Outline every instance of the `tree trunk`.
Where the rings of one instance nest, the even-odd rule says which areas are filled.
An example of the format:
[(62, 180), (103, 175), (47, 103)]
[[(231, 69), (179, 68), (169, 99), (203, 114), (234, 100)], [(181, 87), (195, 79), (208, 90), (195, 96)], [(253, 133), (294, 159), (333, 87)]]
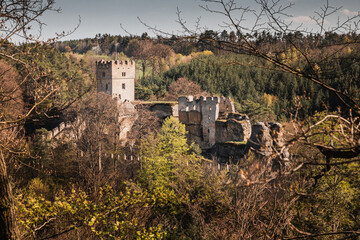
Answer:
[(145, 78), (145, 73), (146, 67), (146, 63), (144, 60), (142, 63), (143, 77), (144, 80)]
[(2, 152), (0, 152), (0, 238), (5, 240), (10, 239), (18, 239), (19, 234), (17, 229), (15, 216), (14, 201), (11, 188), (7, 174), (6, 163)]

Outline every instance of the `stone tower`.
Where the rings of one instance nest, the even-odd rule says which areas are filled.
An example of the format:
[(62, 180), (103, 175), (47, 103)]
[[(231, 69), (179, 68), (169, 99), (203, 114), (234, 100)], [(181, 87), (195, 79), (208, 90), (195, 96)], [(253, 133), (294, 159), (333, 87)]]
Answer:
[(97, 62), (96, 63), (97, 92), (105, 92), (110, 94), (114, 97), (124, 100), (135, 101), (135, 62), (126, 60), (114, 61), (106, 61), (102, 60)]

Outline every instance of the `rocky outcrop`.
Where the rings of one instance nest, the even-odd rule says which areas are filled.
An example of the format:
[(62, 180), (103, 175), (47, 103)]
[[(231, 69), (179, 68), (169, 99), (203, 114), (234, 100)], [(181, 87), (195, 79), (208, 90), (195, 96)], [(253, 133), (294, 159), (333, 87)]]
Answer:
[(215, 124), (216, 133), (215, 137), (216, 139), (216, 143), (222, 143), (231, 141), (234, 142), (245, 142), (249, 139), (251, 132), (251, 125), (249, 119), (246, 115), (232, 113), (228, 115), (226, 120), (217, 120)]
[(270, 134), (272, 138), (272, 142), (274, 154), (273, 161), (272, 170), (275, 171), (282, 170), (286, 170), (288, 167), (290, 159), (290, 155), (288, 151), (288, 149), (285, 144), (285, 140), (283, 134), (283, 129), (281, 124), (276, 122), (269, 122), (268, 125), (270, 130)]
[(285, 145), (285, 141), (283, 135), (283, 129), (281, 123), (271, 122), (266, 123), (260, 122), (252, 125), (252, 132), (250, 138), (247, 143), (249, 150), (254, 150), (256, 154), (260, 157), (272, 160), (272, 170), (281, 170), (287, 167), (289, 160), (289, 154), (288, 150)]
[(268, 157), (272, 155), (272, 136), (270, 135), (270, 131), (268, 127), (265, 123), (261, 122), (252, 125), (252, 129), (250, 138), (247, 143), (248, 147), (255, 150), (256, 153), (262, 156)]
[(173, 110), (173, 108), (171, 104), (163, 103), (154, 103), (156, 104), (151, 104), (149, 108), (150, 111), (155, 113), (159, 118), (163, 120), (164, 119), (170, 116), (172, 116), (174, 115)]
[(227, 163), (235, 164), (242, 160), (246, 154), (247, 150), (247, 146), (246, 143), (236, 142), (225, 142), (221, 143), (217, 143), (212, 147), (211, 151), (211, 155), (216, 158), (217, 162), (222, 163), (220, 164)]

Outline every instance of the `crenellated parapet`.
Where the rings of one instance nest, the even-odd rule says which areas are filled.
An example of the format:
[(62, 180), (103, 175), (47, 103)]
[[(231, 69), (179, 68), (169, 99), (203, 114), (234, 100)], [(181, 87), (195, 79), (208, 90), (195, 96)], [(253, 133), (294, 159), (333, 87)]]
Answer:
[[(48, 131), (47, 139), (49, 140), (55, 138), (60, 138), (58, 137), (63, 136), (64, 131), (67, 129), (71, 129), (73, 127), (73, 123), (69, 122), (61, 122), (59, 125), (51, 130)], [(72, 135), (71, 137), (73, 137)]]
[(206, 109), (212, 110), (210, 109), (213, 108), (218, 108), (219, 106), (218, 107), (219, 102), (220, 102), (218, 97), (204, 97), (202, 96), (196, 99), (195, 100), (193, 96), (186, 96), (188, 97), (181, 96), (183, 97), (179, 97), (178, 102), (179, 111), (196, 111), (201, 112)]
[(96, 62), (96, 67), (100, 69), (104, 69), (109, 68), (113, 66), (125, 66), (123, 67), (135, 66), (135, 62), (132, 60), (119, 60), (111, 61), (113, 60), (107, 61), (103, 60), (97, 61)]

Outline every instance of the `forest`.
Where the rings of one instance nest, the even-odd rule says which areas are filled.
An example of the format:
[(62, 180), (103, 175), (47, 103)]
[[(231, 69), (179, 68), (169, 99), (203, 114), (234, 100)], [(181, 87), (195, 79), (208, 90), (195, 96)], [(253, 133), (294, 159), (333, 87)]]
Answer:
[[(360, 38), (358, 29), (346, 28), (354, 21), (359, 21), (359, 15), (349, 18), (329, 31), (309, 32), (284, 28), (284, 23), (276, 16), (284, 10), (279, 9), (276, 1), (258, 1), (264, 14), (257, 15), (259, 21), (264, 18), (271, 23), (272, 29), (255, 28), (246, 32), (240, 22), (230, 21), (233, 30), (216, 31), (206, 30), (196, 34), (185, 27), (184, 35), (177, 35), (151, 37), (145, 31), (141, 36), (98, 34), (93, 38), (63, 41), (55, 39), (40, 43), (27, 34), (29, 23), (42, 25), (38, 17), (45, 12), (54, 10), (54, 1), (33, 0), (27, 1), (1, 1), (0, 75), (0, 239), (358, 239), (360, 235)], [(136, 61), (136, 101), (148, 103), (174, 101), (181, 96), (224, 96), (233, 98), (237, 112), (247, 115), (252, 123), (278, 121), (284, 128), (284, 142), (291, 155), (286, 169), (272, 171), (271, 166), (280, 154), (264, 157), (251, 150), (241, 161), (223, 167), (214, 159), (209, 159), (196, 144), (187, 141), (185, 127), (175, 116), (162, 119), (145, 107), (137, 107), (135, 112), (105, 93), (96, 92), (95, 62), (101, 59), (112, 60), (116, 58)], [(50, 131), (63, 122), (71, 124), (72, 138), (48, 138)], [(231, 21), (234, 12), (248, 10), (228, 4), (231, 0), (209, 1), (224, 7), (223, 13)], [(124, 126), (132, 126), (125, 140), (116, 137)], [(16, 33), (28, 41), (17, 45), (9, 40)], [(317, 22), (321, 25), (331, 8), (324, 8)], [(179, 24), (184, 24), (180, 17)]]

